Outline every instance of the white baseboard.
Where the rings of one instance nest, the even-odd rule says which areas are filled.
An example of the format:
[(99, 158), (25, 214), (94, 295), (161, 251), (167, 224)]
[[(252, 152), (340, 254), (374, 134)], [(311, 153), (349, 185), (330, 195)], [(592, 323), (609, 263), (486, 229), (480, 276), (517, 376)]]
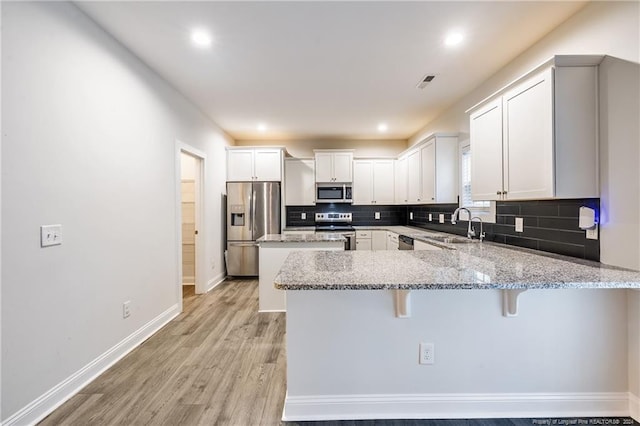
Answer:
[(640, 422), (640, 397), (631, 393), (629, 393), (629, 414), (635, 421)]
[(159, 315), (85, 366), (36, 399), (4, 421), (1, 426), (30, 425), (37, 423), (77, 393), (89, 383), (159, 330), (181, 312), (177, 303)]
[(358, 420), (375, 419), (433, 419), (456, 418), (520, 418), (543, 417), (620, 417), (629, 416), (629, 392), (615, 393), (540, 393), (522, 394), (516, 393), (494, 394), (421, 394), (308, 396), (300, 397), (286, 395), (282, 421), (288, 421)]
[(208, 292), (212, 290), (220, 284), (226, 279), (226, 274), (222, 273), (223, 274), (218, 274), (218, 275), (207, 282), (207, 286), (205, 292)]
[(272, 309), (268, 310), (260, 310), (257, 312), (262, 313), (286, 313), (286, 309)]

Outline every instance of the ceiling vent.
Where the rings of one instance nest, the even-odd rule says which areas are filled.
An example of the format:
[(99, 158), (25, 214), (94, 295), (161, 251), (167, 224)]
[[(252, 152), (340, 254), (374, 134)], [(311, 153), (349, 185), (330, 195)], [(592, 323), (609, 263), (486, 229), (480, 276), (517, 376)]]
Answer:
[(427, 74), (428, 75), (423, 76), (421, 80), (419, 82), (416, 87), (420, 89), (424, 89), (435, 77), (435, 75), (431, 75)]

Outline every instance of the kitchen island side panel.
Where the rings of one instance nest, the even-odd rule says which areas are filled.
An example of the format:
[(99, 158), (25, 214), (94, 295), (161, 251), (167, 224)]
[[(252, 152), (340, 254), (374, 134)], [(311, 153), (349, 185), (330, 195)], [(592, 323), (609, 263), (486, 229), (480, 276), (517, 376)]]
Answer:
[[(334, 291), (327, 290), (289, 291), (287, 297), (287, 354), (288, 400), (304, 397), (338, 397), (362, 395), (451, 395), (532, 394), (627, 393), (627, 289), (554, 289), (550, 290), (529, 290), (520, 297), (519, 317), (506, 318), (501, 315), (501, 293), (497, 290), (462, 290), (412, 291), (411, 318), (395, 318), (392, 292), (384, 290)], [(435, 364), (419, 365), (418, 350), (420, 341), (435, 344)]]

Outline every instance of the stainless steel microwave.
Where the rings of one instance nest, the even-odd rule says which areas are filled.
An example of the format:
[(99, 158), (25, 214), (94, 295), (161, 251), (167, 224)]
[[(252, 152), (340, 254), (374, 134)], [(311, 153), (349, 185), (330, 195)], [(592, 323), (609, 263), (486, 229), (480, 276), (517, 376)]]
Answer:
[(352, 185), (321, 184), (317, 184), (316, 189), (316, 203), (352, 203)]

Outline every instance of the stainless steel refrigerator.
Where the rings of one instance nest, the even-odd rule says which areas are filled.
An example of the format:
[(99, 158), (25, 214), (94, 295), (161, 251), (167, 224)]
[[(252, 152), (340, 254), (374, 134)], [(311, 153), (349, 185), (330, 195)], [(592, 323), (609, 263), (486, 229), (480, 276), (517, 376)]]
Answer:
[(281, 207), (279, 182), (227, 182), (227, 274), (233, 276), (258, 276), (258, 247), (255, 240), (267, 234), (280, 234), (280, 215)]

